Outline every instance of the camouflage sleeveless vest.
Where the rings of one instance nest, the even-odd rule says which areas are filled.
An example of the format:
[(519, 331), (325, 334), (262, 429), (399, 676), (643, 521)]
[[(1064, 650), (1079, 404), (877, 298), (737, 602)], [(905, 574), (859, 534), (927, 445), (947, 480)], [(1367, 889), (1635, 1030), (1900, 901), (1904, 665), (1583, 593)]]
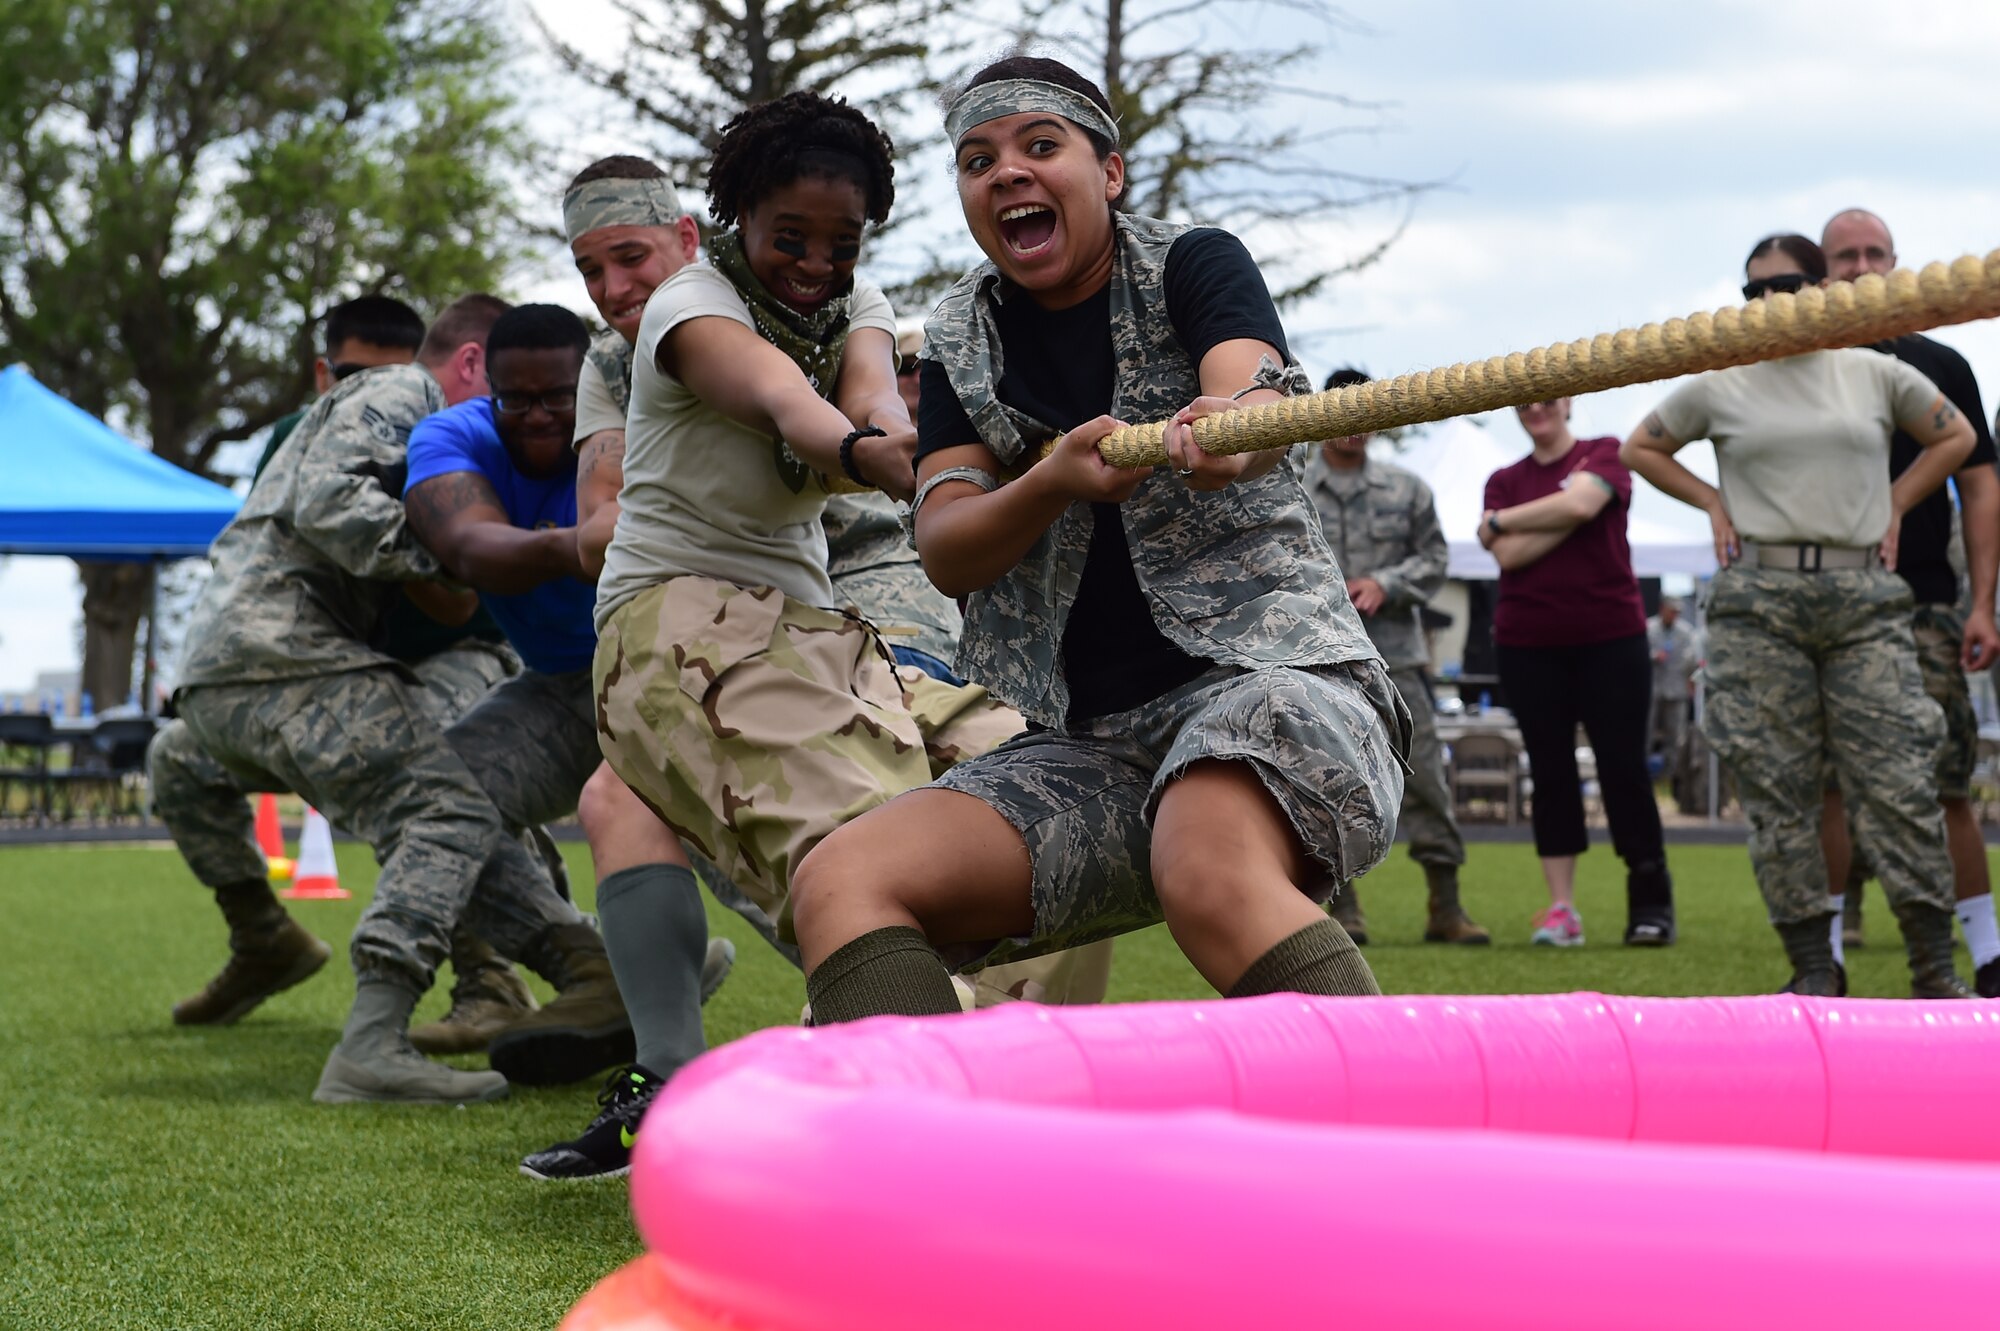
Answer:
[[(1164, 467), (1155, 471), (1122, 507), (1128, 551), (1156, 625), (1168, 640), (1195, 657), (1246, 668), (1327, 664), (1379, 658), (1349, 601), (1306, 493), (1295, 456), (1260, 478), (1213, 493), (1191, 492)], [(1016, 568), (969, 598), (956, 669), (1041, 724), (1062, 727), (1069, 702), (1060, 662), (1063, 625), (1082, 578), (1094, 520), (1090, 504), (1076, 503), (1040, 538)], [(1168, 250), (1187, 227), (1118, 214), (1110, 292), (1110, 334), (1118, 366), (1111, 414), (1133, 423), (1165, 419), (1201, 394), (1196, 366), (1179, 342), (1166, 309), (1164, 275)], [(927, 321), (924, 356), (942, 364), (966, 413), (990, 450), (1007, 467), (1025, 462), (1056, 430), (999, 401), (997, 387), (1004, 365), (993, 309), (1004, 299), (1027, 299), (988, 261), (956, 282)], [(1297, 393), (1311, 386), (1294, 362), (1283, 375), (1284, 387)]]

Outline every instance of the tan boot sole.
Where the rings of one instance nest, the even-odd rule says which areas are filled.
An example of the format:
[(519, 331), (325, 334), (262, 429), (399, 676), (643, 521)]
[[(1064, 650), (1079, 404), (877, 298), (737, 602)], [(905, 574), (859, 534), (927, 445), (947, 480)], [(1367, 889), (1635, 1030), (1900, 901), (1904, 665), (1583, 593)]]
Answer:
[(454, 1092), (432, 1087), (422, 1088), (398, 1085), (386, 1081), (366, 1067), (348, 1058), (336, 1049), (330, 1056), (312, 1098), (321, 1104), (386, 1103), (454, 1105), (492, 1102), (507, 1098), (510, 1088), (505, 1080), (491, 1075), (447, 1069), (465, 1080), (460, 1082), (461, 1090)]

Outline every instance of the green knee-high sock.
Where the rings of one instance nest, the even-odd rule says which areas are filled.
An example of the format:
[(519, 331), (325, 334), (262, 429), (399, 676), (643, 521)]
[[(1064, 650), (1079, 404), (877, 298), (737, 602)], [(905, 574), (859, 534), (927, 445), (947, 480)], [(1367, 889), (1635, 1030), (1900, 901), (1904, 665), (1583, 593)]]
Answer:
[(666, 1078), (706, 1050), (700, 999), (700, 975), (709, 934), (698, 882), (689, 868), (657, 862), (622, 870), (605, 877), (598, 886), (597, 905), (606, 952), (633, 1028), (637, 1063), (660, 1078)]
[(880, 1015), (934, 1015), (960, 1012), (961, 1007), (947, 967), (919, 930), (904, 926), (877, 929), (847, 942), (824, 959), (806, 979), (814, 1026), (822, 1026)]
[(1378, 995), (1381, 991), (1356, 945), (1336, 919), (1327, 918), (1306, 926), (1273, 946), (1250, 966), (1224, 996), (1231, 998), (1285, 992), (1329, 996)]

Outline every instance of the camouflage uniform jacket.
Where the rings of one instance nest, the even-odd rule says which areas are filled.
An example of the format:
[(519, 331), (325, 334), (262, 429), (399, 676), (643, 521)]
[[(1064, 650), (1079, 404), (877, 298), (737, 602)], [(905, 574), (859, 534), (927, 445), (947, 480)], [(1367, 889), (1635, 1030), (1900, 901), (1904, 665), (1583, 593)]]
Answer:
[(417, 422), (448, 405), (436, 380), (419, 365), (373, 369), (343, 381), (315, 404), (210, 550), (214, 571), (194, 609), (185, 637), (190, 648), (178, 684), (234, 684), (291, 679), (391, 664), (391, 658), (367, 645), (400, 582), (438, 577), (439, 566), (406, 526), (402, 497), (408, 435)]
[(1370, 638), (1392, 668), (1428, 666), (1430, 658), (1420, 626), (1419, 609), (1444, 583), (1448, 562), (1448, 545), (1437, 516), (1433, 494), (1424, 481), (1406, 469), (1371, 459), (1357, 472), (1335, 471), (1315, 449), (1305, 469), (1305, 486), (1316, 508), (1344, 582), (1369, 577), (1381, 585), (1386, 599), (1375, 615), (1362, 619)]
[[(1334, 561), (1301, 483), (1299, 464), (1289, 456), (1265, 476), (1212, 493), (1189, 491), (1165, 468), (1157, 468), (1122, 507), (1128, 551), (1156, 624), (1167, 639), (1195, 657), (1251, 669), (1378, 659), (1336, 573)], [(1060, 659), (1064, 623), (1083, 575), (1094, 520), (1090, 504), (1076, 502), (1037, 541), (1014, 569), (970, 597), (956, 668), (1038, 723), (1060, 728), (1069, 707)], [(1118, 365), (1111, 413), (1132, 422), (1163, 420), (1201, 394), (1197, 368), (1176, 337), (1165, 305), (1164, 274), (1168, 251), (1185, 226), (1117, 214), (1110, 291), (1110, 334)], [(940, 362), (980, 438), (1005, 467), (1024, 465), (1055, 430), (998, 400), (1002, 353), (993, 311), (998, 301), (1021, 298), (989, 260), (956, 282), (927, 321), (924, 357)], [(1309, 386), (1295, 363), (1272, 386), (1298, 392)]]
[(633, 346), (615, 329), (607, 328), (592, 339), (587, 355), (588, 363), (601, 377), (613, 401), (620, 410), (629, 413), (633, 367)]
[(878, 492), (830, 496), (822, 517), (828, 540), (830, 570), (836, 575), (886, 566), (919, 565), (921, 560), (904, 527), (897, 502)]

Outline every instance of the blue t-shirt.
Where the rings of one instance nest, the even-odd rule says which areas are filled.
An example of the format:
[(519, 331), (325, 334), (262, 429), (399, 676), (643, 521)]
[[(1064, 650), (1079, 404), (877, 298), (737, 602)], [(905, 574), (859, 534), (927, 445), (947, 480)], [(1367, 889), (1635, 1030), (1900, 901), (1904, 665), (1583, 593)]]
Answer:
[[(455, 472), (473, 472), (485, 477), (513, 525), (521, 528), (574, 527), (577, 522), (576, 474), (573, 454), (563, 471), (545, 479), (526, 476), (516, 468), (495, 428), (490, 398), (472, 399), (422, 420), (410, 433), (405, 493), (424, 481)], [(568, 576), (544, 583), (528, 592), (508, 595), (481, 592), (481, 600), (529, 669), (556, 675), (591, 666), (596, 640), (593, 618), (596, 587)]]

